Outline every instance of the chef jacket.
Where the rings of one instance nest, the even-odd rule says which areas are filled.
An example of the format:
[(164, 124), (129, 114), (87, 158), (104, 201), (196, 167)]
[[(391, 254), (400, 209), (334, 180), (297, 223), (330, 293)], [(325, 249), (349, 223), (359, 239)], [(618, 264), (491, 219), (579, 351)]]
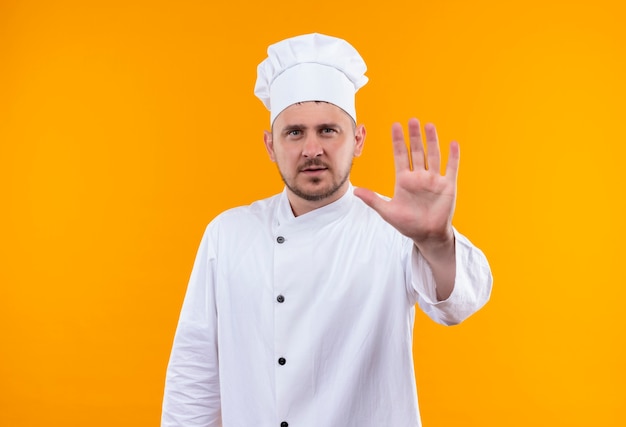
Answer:
[(346, 194), (335, 202), (295, 218), (285, 192), (245, 207), (231, 209), (217, 216), (207, 228), (198, 251), (182, 309), (167, 372), (161, 427), (420, 427), (412, 350), (412, 335), (415, 303), (435, 321), (446, 325), (457, 324), (480, 308), (489, 298), (492, 280), (490, 268), (482, 252), (455, 230), (456, 274), (454, 290), (447, 300), (438, 303), (431, 269), (411, 240), (400, 233), (354, 195), (352, 185)]

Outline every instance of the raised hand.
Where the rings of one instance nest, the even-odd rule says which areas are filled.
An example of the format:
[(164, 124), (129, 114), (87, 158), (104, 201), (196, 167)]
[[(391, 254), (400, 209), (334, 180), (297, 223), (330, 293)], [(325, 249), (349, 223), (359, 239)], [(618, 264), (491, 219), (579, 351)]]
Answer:
[(431, 266), (436, 280), (440, 299), (446, 298), (452, 290), (455, 276), (454, 235), (451, 223), (455, 206), (460, 150), (457, 142), (451, 143), (445, 174), (440, 171), (441, 158), (437, 134), (434, 124), (425, 124), (426, 146), (427, 154), (425, 155), (419, 120), (412, 118), (408, 124), (410, 151), (407, 150), (402, 127), (398, 122), (392, 125), (392, 136), (396, 175), (394, 194), (392, 200), (384, 200), (371, 191), (363, 188), (357, 188), (354, 194), (380, 214), (382, 218), (412, 240)]
[(427, 155), (425, 156), (419, 120), (411, 119), (408, 124), (410, 147), (410, 153), (407, 149), (402, 128), (398, 122), (392, 125), (392, 136), (396, 174), (394, 197), (388, 201), (381, 198), (371, 191), (359, 187), (354, 193), (403, 234), (413, 239), (418, 246), (424, 243), (449, 240), (453, 237), (451, 224), (455, 206), (456, 194), (456, 185), (460, 154), (459, 145), (455, 142), (451, 143), (445, 175), (440, 173), (440, 151), (435, 125), (425, 124)]

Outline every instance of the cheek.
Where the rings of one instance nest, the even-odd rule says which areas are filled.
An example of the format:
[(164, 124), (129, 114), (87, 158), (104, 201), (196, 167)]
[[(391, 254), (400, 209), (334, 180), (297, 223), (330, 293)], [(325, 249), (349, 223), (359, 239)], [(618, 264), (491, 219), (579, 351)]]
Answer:
[(274, 151), (274, 160), (278, 165), (281, 170), (285, 171), (289, 169), (294, 167), (298, 164), (299, 156), (289, 151), (284, 150)]
[(355, 157), (357, 156), (356, 149), (354, 145), (346, 145), (346, 146), (342, 151), (342, 157), (346, 159), (346, 161), (350, 161)]

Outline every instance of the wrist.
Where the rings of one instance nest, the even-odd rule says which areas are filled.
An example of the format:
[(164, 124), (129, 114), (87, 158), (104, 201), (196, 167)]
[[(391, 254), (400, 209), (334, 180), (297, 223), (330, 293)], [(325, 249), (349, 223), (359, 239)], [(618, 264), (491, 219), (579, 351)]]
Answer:
[(451, 226), (446, 229), (444, 233), (438, 234), (432, 234), (424, 238), (417, 239), (415, 238), (412, 239), (415, 245), (422, 254), (426, 255), (428, 253), (435, 254), (440, 254), (449, 253), (450, 250), (454, 248), (455, 238), (453, 229)]

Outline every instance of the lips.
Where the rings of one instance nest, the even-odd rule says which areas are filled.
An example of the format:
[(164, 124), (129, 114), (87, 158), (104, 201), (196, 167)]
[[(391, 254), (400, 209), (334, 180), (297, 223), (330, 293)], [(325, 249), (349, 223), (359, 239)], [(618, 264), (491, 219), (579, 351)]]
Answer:
[(327, 170), (327, 168), (306, 168), (301, 170), (301, 173), (307, 175), (311, 176), (315, 176), (325, 173), (323, 172)]
[(328, 169), (328, 166), (319, 162), (309, 162), (305, 164), (298, 170), (301, 172), (308, 172), (312, 173), (316, 172), (320, 172)]

